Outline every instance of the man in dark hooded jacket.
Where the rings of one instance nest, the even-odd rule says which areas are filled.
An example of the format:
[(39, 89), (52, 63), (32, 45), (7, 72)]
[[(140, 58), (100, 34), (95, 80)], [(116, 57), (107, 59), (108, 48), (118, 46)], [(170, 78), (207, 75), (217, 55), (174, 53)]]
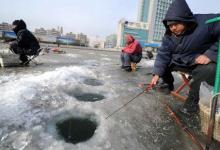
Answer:
[(27, 55), (35, 55), (37, 54), (37, 50), (40, 48), (39, 43), (35, 37), (26, 27), (26, 23), (22, 20), (15, 20), (14, 22), (13, 20), (12, 26), (13, 30), (17, 36), (16, 40), (12, 42), (9, 43), (10, 47), (10, 48), (15, 54), (19, 54), (20, 55), (20, 59), (24, 65), (28, 60)]
[(206, 81), (209, 85), (214, 85), (215, 80), (216, 64), (217, 58), (218, 42), (220, 38), (220, 23), (206, 24), (205, 22), (210, 19), (215, 17), (220, 16), (220, 14), (193, 14), (187, 4), (185, 0), (175, 0), (171, 5), (169, 9), (163, 22), (166, 28), (166, 32), (162, 41), (162, 45), (159, 50), (156, 58), (153, 71), (154, 75), (151, 82), (152, 85), (156, 85), (161, 77), (164, 84), (166, 84), (170, 91), (174, 89), (173, 83), (174, 79), (171, 73), (173, 71), (180, 71), (192, 74), (191, 91), (190, 89), (189, 93), (188, 97), (184, 105), (180, 109), (181, 113), (190, 114), (196, 112), (198, 112), (199, 108), (198, 104), (199, 100), (199, 93), (201, 82)]

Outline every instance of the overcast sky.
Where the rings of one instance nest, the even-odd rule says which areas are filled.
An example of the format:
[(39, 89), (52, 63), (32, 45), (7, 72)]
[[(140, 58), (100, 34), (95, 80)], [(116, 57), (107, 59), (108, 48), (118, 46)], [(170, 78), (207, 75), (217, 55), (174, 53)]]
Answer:
[[(0, 18), (0, 22), (6, 22), (11, 23), (13, 20), (22, 18), (27, 24), (29, 29), (33, 31), (36, 28), (44, 27), (45, 29), (56, 28), (59, 26), (63, 26), (65, 33), (71, 31), (75, 33), (79, 33), (81, 32), (93, 37), (95, 36), (104, 37), (110, 34), (117, 32), (117, 28), (118, 22), (122, 17), (130, 21), (136, 21), (138, 13), (138, 4), (139, 0), (1, 0)], [(219, 0), (187, 0), (190, 7), (194, 13), (220, 13)]]

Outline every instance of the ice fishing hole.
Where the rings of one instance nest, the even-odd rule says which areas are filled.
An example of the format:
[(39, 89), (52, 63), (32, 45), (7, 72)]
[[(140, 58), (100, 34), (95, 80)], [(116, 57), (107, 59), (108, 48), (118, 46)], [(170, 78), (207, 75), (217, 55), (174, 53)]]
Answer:
[(74, 117), (65, 120), (61, 122), (56, 123), (56, 128), (59, 135), (63, 138), (64, 138), (65, 142), (75, 144), (82, 142), (84, 142), (88, 140), (93, 136), (95, 131), (97, 127), (97, 123), (89, 118), (78, 118)]
[(79, 94), (74, 94), (74, 97), (78, 100), (80, 101), (91, 102), (99, 101), (104, 99), (106, 98), (102, 95), (93, 93), (81, 93)]
[(99, 80), (92, 78), (88, 78), (84, 80), (83, 83), (87, 85), (95, 86), (99, 86), (103, 85), (103, 82)]

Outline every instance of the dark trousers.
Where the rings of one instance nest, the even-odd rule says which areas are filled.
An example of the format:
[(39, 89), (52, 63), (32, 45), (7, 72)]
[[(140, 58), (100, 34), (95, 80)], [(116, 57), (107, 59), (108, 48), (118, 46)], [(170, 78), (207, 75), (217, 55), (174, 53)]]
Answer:
[(20, 60), (23, 62), (27, 62), (28, 61), (28, 57), (27, 56), (35, 55), (36, 53), (36, 51), (30, 49), (26, 49), (18, 47), (18, 45), (16, 41), (15, 42), (11, 42), (9, 46), (9, 49), (14, 53), (20, 55)]
[(171, 66), (167, 68), (164, 75), (162, 77), (163, 81), (168, 84), (171, 85), (173, 85), (174, 79), (171, 73), (173, 71), (179, 71), (187, 73), (193, 76), (190, 84), (191, 85), (191, 89), (189, 92), (189, 94), (186, 103), (193, 106), (193, 105), (197, 105), (199, 101), (199, 93), (201, 82), (206, 81), (209, 85), (214, 86), (216, 70), (216, 64), (214, 63), (210, 63), (206, 65), (197, 65), (190, 67), (182, 67), (174, 65), (169, 65)]
[(140, 62), (142, 58), (142, 54), (135, 54), (131, 55), (133, 54), (127, 54), (129, 53), (122, 52), (121, 54), (121, 58), (122, 66), (129, 67), (127, 66), (131, 66), (131, 62), (138, 63)]

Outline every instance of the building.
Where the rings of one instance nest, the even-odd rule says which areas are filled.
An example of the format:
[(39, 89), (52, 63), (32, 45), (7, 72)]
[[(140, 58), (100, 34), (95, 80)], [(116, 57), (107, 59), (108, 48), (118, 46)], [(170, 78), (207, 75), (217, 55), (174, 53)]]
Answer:
[(76, 45), (76, 40), (74, 38), (63, 36), (59, 37), (56, 37), (56, 44), (57, 42), (59, 46), (59, 44), (68, 45)]
[(150, 2), (150, 6), (145, 6), (148, 7), (149, 7), (149, 15), (148, 19), (149, 25), (149, 33), (148, 42), (151, 43), (160, 43), (165, 32), (165, 28), (162, 22), (163, 18), (164, 19), (168, 9), (170, 5), (174, 0), (151, 0)]
[(61, 36), (61, 32), (60, 31), (53, 28), (51, 29), (45, 30), (47, 29), (41, 28), (39, 29), (35, 29), (35, 34), (38, 35), (54, 36), (57, 37), (57, 36)]
[(55, 37), (61, 36), (61, 32), (60, 31), (53, 28), (52, 29), (46, 30), (47, 35), (50, 36), (57, 36)]
[(118, 32), (117, 37), (117, 48), (124, 47), (126, 43), (125, 36), (127, 34), (133, 35), (135, 39), (139, 41), (142, 46), (144, 46), (144, 43), (146, 43), (148, 38), (148, 30), (149, 26), (148, 23), (142, 22), (130, 22), (126, 21), (123, 19), (122, 18), (119, 22)]
[(3, 33), (6, 32), (12, 31), (12, 25), (5, 22), (2, 22), (0, 25), (0, 38), (4, 37), (3, 36)]
[(123, 23), (122, 19), (119, 23), (118, 33), (117, 38), (117, 47), (121, 47), (124, 46), (124, 35), (127, 33), (134, 35), (134, 37), (138, 39), (140, 42), (142, 46), (152, 44), (160, 44), (162, 40), (162, 38), (165, 32), (165, 28), (162, 22), (163, 18), (164, 19), (168, 9), (170, 5), (174, 0), (139, 0), (139, 10), (138, 15), (137, 22), (130, 22), (124, 21)]
[(167, 11), (170, 5), (173, 1), (174, 0), (140, 0), (139, 6), (138, 21), (143, 22), (148, 22), (149, 24), (149, 33), (148, 40), (147, 38), (148, 43), (157, 43), (161, 42), (163, 36), (165, 31), (165, 28), (163, 24), (162, 25), (162, 21), (165, 17)]
[(0, 25), (0, 31), (12, 31), (12, 25), (5, 22), (2, 22)]
[(105, 48), (115, 48), (117, 43), (117, 35), (116, 34), (112, 34), (112, 35), (107, 36), (105, 42)]
[(47, 35), (47, 31), (43, 28), (39, 28), (41, 29), (35, 29), (35, 32), (33, 32), (37, 35)]
[[(71, 45), (78, 45), (77, 41), (78, 42), (76, 39), (76, 34), (75, 34), (71, 32), (70, 33), (66, 33), (65, 35), (58, 37), (57, 38), (56, 42), (60, 44)], [(62, 31), (61, 29), (60, 31)], [(58, 28), (59, 30), (59, 27)]]
[(76, 34), (75, 34), (72, 32), (68, 33), (66, 33), (65, 37), (76, 39)]
[(88, 40), (87, 35), (85, 35), (82, 33), (76, 35), (76, 40), (80, 41), (79, 42), (79, 45), (82, 46), (88, 46)]
[(55, 43), (56, 42), (56, 38), (61, 36), (61, 32), (60, 31), (53, 28), (51, 29), (45, 30), (47, 29), (41, 28), (39, 29), (35, 29), (35, 32), (34, 33), (38, 40), (44, 42), (51, 42)]
[(138, 22), (148, 22), (149, 13), (150, 3), (151, 0), (140, 0), (139, 4), (138, 17)]

